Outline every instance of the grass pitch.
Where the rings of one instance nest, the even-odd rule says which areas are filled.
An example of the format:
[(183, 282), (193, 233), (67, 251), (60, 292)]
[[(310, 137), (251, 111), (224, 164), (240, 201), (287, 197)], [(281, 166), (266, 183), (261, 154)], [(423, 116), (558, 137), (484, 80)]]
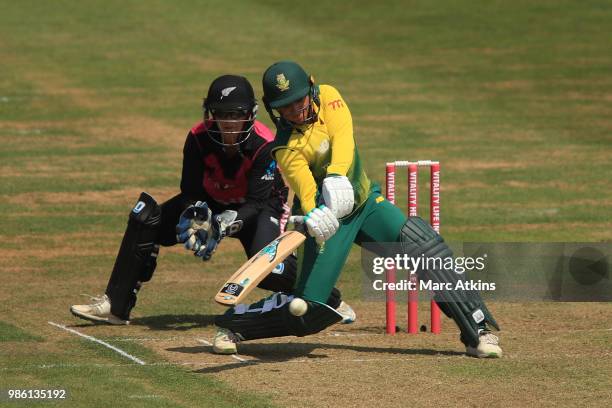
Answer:
[[(81, 293), (100, 294), (109, 275), (130, 207), (142, 189), (163, 201), (178, 191), (182, 145), (188, 129), (200, 119), (200, 102), (211, 80), (225, 72), (247, 75), (261, 96), (260, 78), (265, 67), (279, 59), (295, 59), (321, 82), (336, 85), (353, 111), (357, 142), (370, 177), (382, 182), (385, 161), (404, 159), (436, 159), (442, 162), (442, 231), (449, 240), (502, 241), (610, 241), (612, 234), (611, 150), (612, 54), (608, 50), (612, 24), (612, 5), (605, 1), (484, 2), (371, 2), (291, 4), (279, 1), (141, 2), (2, 1), (0, 20), (0, 226), (0, 388), (67, 388), (70, 398), (57, 406), (370, 406), (375, 405), (454, 406), (606, 405), (612, 396), (610, 305), (604, 304), (491, 304), (503, 328), (504, 359), (491, 362), (464, 358), (451, 323), (444, 320), (442, 336), (384, 337), (384, 305), (361, 302), (357, 250), (353, 255), (339, 285), (360, 316), (357, 324), (302, 339), (279, 339), (246, 344), (241, 350), (243, 361), (209, 354), (213, 315), (223, 310), (211, 303), (214, 291), (244, 259), (239, 246), (229, 239), (206, 267), (179, 248), (163, 250), (154, 280), (142, 291), (132, 326), (120, 328), (87, 325), (69, 316), (68, 305), (88, 300)], [(111, 351), (51, 326), (52, 320), (110, 343), (148, 363), (141, 367)], [(269, 125), (262, 106), (260, 118)]]

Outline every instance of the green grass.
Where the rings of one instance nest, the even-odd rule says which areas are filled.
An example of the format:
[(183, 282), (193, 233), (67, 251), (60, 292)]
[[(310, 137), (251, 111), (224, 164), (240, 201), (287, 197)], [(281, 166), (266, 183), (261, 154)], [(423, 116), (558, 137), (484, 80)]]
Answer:
[(253, 407), (270, 407), (264, 396), (258, 396), (243, 392), (239, 393), (211, 377), (195, 376), (182, 368), (166, 364), (154, 365), (160, 360), (152, 352), (138, 346), (122, 343), (118, 346), (128, 352), (140, 357), (150, 364), (142, 366), (120, 357), (116, 353), (85, 340), (70, 339), (59, 343), (62, 352), (18, 352), (11, 356), (6, 356), (3, 366), (13, 367), (5, 370), (0, 379), (0, 388), (51, 388), (68, 390), (68, 400), (50, 404), (60, 406), (78, 406), (107, 407), (111, 405), (137, 407), (183, 407), (187, 406), (224, 407), (246, 406)]
[(41, 341), (41, 338), (25, 331), (13, 325), (6, 322), (0, 321), (0, 342), (24, 342)]
[[(0, 370), (0, 388), (57, 384), (70, 389), (72, 406), (266, 406), (270, 397), (264, 388), (258, 397), (236, 389), (213, 374), (194, 373), (182, 366), (128, 366), (117, 356), (81, 340), (63, 337), (48, 328), (47, 319), (67, 321), (67, 305), (80, 299), (77, 294), (101, 291), (112, 267), (129, 209), (137, 197), (129, 197), (121, 191), (178, 191), (184, 136), (201, 117), (201, 101), (211, 80), (224, 73), (247, 75), (261, 100), (261, 73), (274, 61), (291, 58), (303, 64), (318, 82), (336, 85), (354, 114), (355, 136), (369, 176), (383, 182), (386, 160), (435, 159), (442, 161), (442, 231), (448, 241), (611, 241), (612, 180), (611, 55), (612, 5), (609, 1), (402, 1), (335, 3), (316, 1), (297, 6), (276, 0), (250, 1), (133, 1), (49, 2), (0, 0), (0, 226), (0, 273), (5, 280), (0, 290)], [(244, 261), (242, 252), (220, 251), (206, 267), (186, 255), (162, 250), (159, 271), (141, 296), (137, 333), (160, 330), (188, 332), (221, 310), (209, 302), (212, 283)], [(441, 373), (455, 380), (468, 376), (494, 381), (545, 381), (526, 361), (489, 365), (471, 362), (440, 367)], [(358, 299), (362, 290), (358, 250), (353, 251), (339, 284), (348, 300)], [(555, 375), (572, 380), (579, 391), (606, 383), (599, 375), (562, 365)], [(145, 346), (126, 345), (131, 351), (154, 361), (166, 361)], [(605, 348), (609, 335), (593, 335), (592, 341)], [(421, 184), (421, 206), (426, 217), (426, 186)], [(406, 191), (400, 187), (398, 205), (406, 206)], [(270, 125), (262, 105), (259, 118)], [(48, 364), (59, 365), (57, 369), (39, 368)], [(155, 394), (155, 398), (129, 398)]]
[[(607, 36), (612, 11), (608, 2), (480, 3), (448, 2), (443, 5), (415, 1), (406, 9), (400, 1), (374, 6), (364, 2), (348, 9), (341, 5), (309, 8), (309, 19), (301, 19), (281, 2), (267, 1), (257, 3), (209, 4), (205, 13), (197, 3), (185, 2), (178, 8), (159, 1), (144, 6), (132, 1), (115, 14), (112, 2), (103, 10), (66, 3), (59, 15), (60, 3), (38, 4), (26, 3), (6, 8), (0, 30), (3, 34), (2, 51), (8, 60), (6, 77), (0, 84), (0, 93), (10, 99), (0, 114), (6, 120), (59, 122), (64, 137), (76, 131), (79, 135), (76, 146), (55, 143), (48, 137), (41, 145), (28, 135), (16, 147), (14, 134), (7, 133), (0, 156), (17, 169), (29, 157), (45, 161), (61, 157), (75, 166), (62, 169), (64, 180), (29, 181), (27, 176), (3, 177), (2, 191), (9, 194), (44, 190), (43, 183), (52, 191), (99, 190), (114, 189), (133, 180), (142, 187), (175, 185), (179, 153), (158, 142), (149, 145), (91, 140), (86, 129), (72, 127), (64, 121), (97, 119), (108, 124), (120, 117), (150, 116), (186, 130), (199, 118), (198, 102), (211, 79), (226, 70), (247, 75), (259, 91), (260, 73), (274, 59), (293, 58), (303, 63), (320, 82), (336, 84), (352, 107), (356, 125), (356, 136), (369, 174), (380, 182), (385, 160), (435, 157), (443, 162), (443, 188), (474, 180), (487, 184), (487, 188), (444, 192), (444, 225), (462, 225), (462, 232), (446, 231), (453, 239), (474, 238), (469, 226), (487, 225), (503, 227), (486, 235), (488, 239), (505, 240), (504, 224), (514, 220), (472, 207), (482, 201), (503, 208), (509, 203), (530, 202), (542, 209), (559, 208), (577, 195), (593, 197), (603, 202), (596, 212), (584, 207), (575, 215), (573, 207), (552, 217), (521, 220), (560, 225), (578, 220), (585, 224), (573, 230), (577, 240), (602, 239), (601, 218), (612, 214), (609, 189), (604, 181), (610, 177), (610, 166), (605, 165), (612, 142), (607, 100), (612, 89)], [(117, 169), (117, 174), (103, 176), (108, 181), (76, 180), (68, 176), (83, 169), (75, 164), (82, 158), (110, 156), (119, 163), (124, 153), (149, 158), (164, 151), (173, 155), (172, 173), (145, 165)], [(471, 160), (513, 162), (519, 165), (502, 169), (479, 170), (468, 166)], [(218, 19), (236, 27), (232, 35), (219, 35), (214, 28)], [(512, 239), (539, 240), (551, 237), (534, 229)], [(40, 23), (36, 31), (20, 23), (26, 14)], [(503, 186), (510, 181), (533, 182), (534, 188)], [(564, 180), (570, 188), (541, 185), (548, 180)], [(575, 191), (574, 186), (588, 186), (587, 191)], [(167, 137), (183, 138), (184, 131)], [(460, 160), (468, 167), (454, 166)], [(143, 120), (143, 140), (147, 130)]]

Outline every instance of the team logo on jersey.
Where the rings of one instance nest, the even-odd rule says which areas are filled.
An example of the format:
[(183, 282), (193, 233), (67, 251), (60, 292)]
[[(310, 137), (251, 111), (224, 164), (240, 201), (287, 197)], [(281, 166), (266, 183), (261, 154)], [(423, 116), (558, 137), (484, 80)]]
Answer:
[(330, 145), (328, 140), (326, 139), (324, 139), (320, 144), (317, 150), (319, 154), (325, 154), (329, 149)]
[(281, 91), (283, 91), (283, 92), (288, 90), (290, 86), (290, 81), (286, 79), (283, 73), (281, 73), (276, 76), (277, 83), (276, 87)]
[(273, 160), (267, 168), (265, 174), (260, 178), (261, 180), (270, 181), (274, 180), (274, 173), (276, 166), (276, 164), (274, 160)]
[(236, 87), (227, 87), (229, 88), (224, 88), (221, 92), (222, 95), (220, 99), (222, 100), (224, 96), (225, 97), (226, 97), (230, 95), (230, 93), (236, 89)]

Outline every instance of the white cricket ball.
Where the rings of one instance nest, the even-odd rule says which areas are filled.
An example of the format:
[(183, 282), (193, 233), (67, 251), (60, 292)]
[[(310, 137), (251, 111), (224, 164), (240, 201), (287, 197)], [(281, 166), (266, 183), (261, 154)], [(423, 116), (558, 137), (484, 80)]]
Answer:
[(299, 298), (295, 298), (290, 302), (289, 306), (289, 310), (292, 315), (298, 317), (302, 316), (307, 312), (308, 306), (306, 302), (303, 299)]

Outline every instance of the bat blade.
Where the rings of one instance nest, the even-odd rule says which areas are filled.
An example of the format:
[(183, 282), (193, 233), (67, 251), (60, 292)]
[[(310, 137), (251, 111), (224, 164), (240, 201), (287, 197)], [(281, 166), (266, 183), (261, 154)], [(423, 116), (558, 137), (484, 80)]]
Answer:
[(303, 243), (306, 238), (305, 234), (295, 231), (286, 231), (266, 246), (241, 266), (226, 282), (215, 296), (215, 301), (225, 306), (233, 306), (239, 303), (269, 274), (297, 248)]

